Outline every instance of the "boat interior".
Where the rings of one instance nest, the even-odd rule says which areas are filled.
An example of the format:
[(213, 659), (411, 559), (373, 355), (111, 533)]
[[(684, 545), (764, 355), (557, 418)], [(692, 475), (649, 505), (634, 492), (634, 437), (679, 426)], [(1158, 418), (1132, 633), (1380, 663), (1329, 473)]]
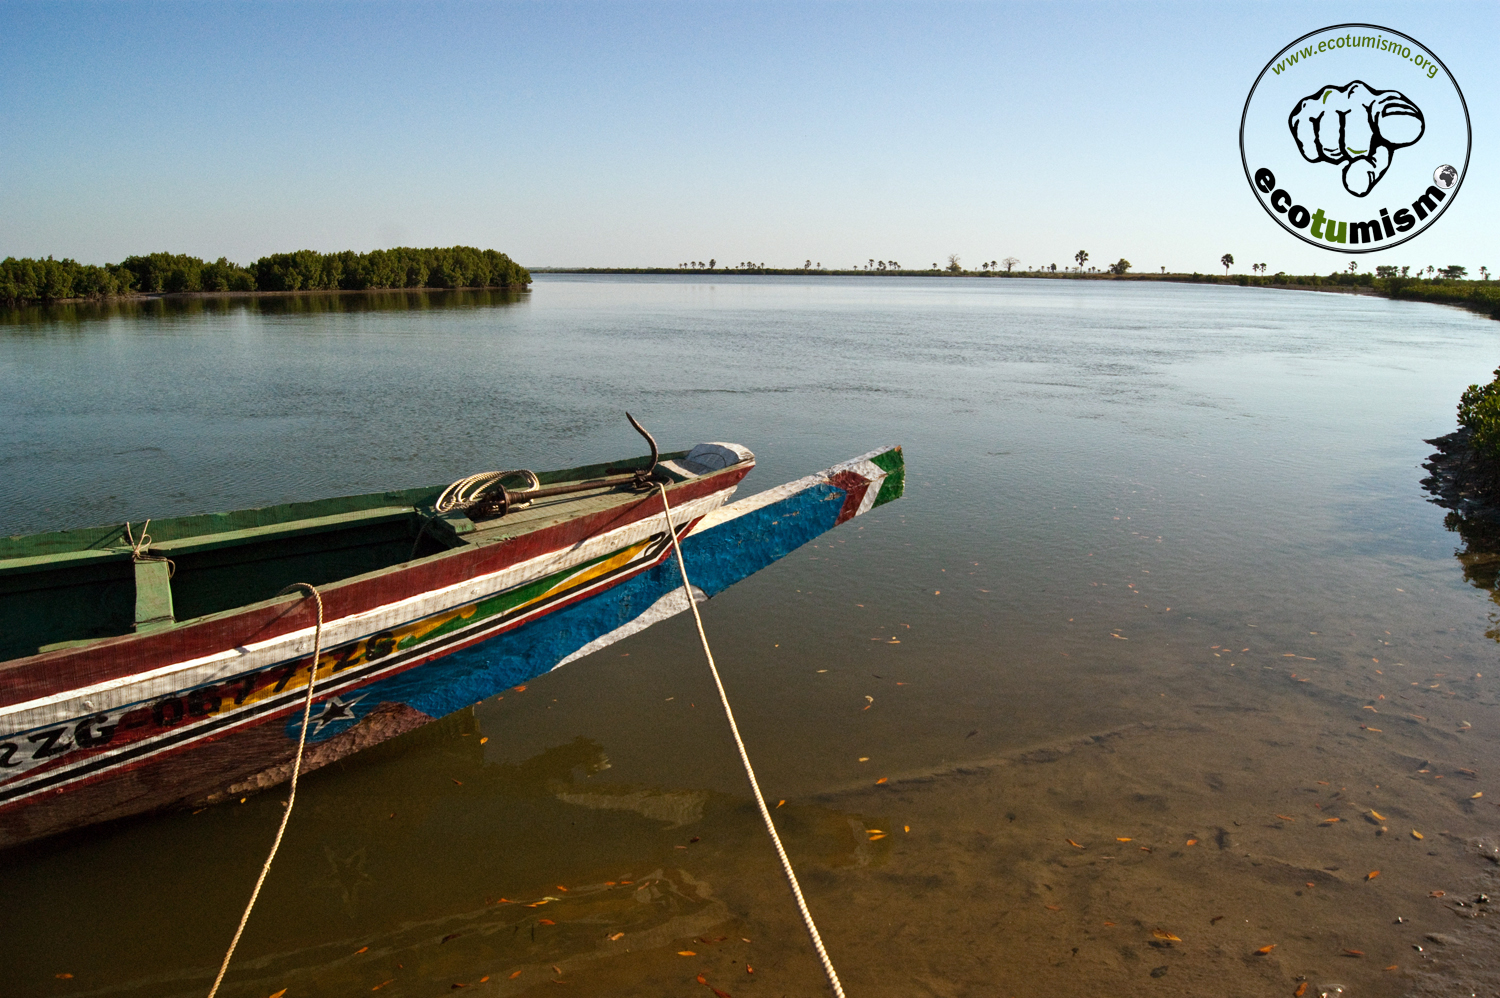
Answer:
[[(439, 557), (469, 545), (497, 543), (578, 515), (633, 501), (641, 492), (622, 478), (652, 469), (653, 455), (545, 473), (518, 472), (500, 479), (516, 500), (501, 516), (485, 516), (460, 508), (438, 513), (436, 506), (449, 487), (435, 486), (150, 521), (0, 538), (0, 662), (131, 633), (147, 633), (274, 598), (291, 583), (332, 584), (419, 560)], [(653, 468), (660, 481), (681, 482), (754, 460), (745, 449), (721, 444), (701, 444), (691, 450), (660, 454)], [(526, 491), (561, 491), (526, 501)], [(143, 525), (150, 542), (142, 546)]]

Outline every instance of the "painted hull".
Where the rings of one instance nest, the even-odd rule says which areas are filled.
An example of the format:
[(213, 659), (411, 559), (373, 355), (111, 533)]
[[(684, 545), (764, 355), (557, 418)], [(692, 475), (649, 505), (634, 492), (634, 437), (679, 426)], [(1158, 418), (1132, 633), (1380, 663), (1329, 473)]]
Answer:
[[(37, 657), (43, 668), (0, 675), (0, 844), (9, 846), (91, 823), (174, 806), (197, 806), (273, 786), (289, 778), (310, 671), (315, 613), (311, 600), (282, 601), (168, 635), (125, 638), (132, 655), (109, 657), (110, 645)], [(444, 564), (440, 572), (382, 573), (376, 593), (348, 583), (325, 594), (325, 622), (305, 769), (317, 768), (520, 684), (688, 608), (658, 496), (647, 496), (602, 523), (569, 521), (561, 536), (528, 535), (527, 548), (467, 565)], [(904, 477), (899, 448), (877, 452), (727, 506), (723, 502), (745, 471), (673, 487), (674, 524), (698, 599), (705, 600), (849, 518), (900, 495)]]

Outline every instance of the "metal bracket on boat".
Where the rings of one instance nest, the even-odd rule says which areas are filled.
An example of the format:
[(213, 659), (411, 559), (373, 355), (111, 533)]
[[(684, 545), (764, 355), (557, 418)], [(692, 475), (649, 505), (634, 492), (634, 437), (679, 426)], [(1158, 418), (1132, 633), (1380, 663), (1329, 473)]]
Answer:
[(464, 510), (473, 521), (503, 517), (509, 510), (538, 499), (622, 486), (638, 491), (650, 490), (657, 481), (668, 485), (674, 480), (658, 470), (659, 448), (651, 434), (627, 412), (627, 419), (635, 430), (643, 436), (650, 446), (650, 464), (646, 469), (635, 470), (632, 474), (601, 478), (567, 485), (530, 489), (523, 492), (512, 492), (497, 480), (475, 501)]

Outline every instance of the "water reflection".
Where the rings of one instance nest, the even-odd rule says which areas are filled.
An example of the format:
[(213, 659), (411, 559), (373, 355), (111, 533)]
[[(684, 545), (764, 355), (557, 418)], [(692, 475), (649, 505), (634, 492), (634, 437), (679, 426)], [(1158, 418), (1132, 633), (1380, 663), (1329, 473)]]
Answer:
[(517, 304), (528, 299), (528, 290), (502, 288), (474, 290), (391, 290), (270, 294), (193, 294), (51, 304), (0, 310), (0, 327), (23, 328), (52, 325), (73, 325), (117, 319), (173, 319), (224, 316), (242, 312), (265, 316), (307, 316), (338, 313), (415, 312), (443, 309), (485, 308)]
[(1475, 463), (1467, 448), (1464, 430), (1426, 441), (1438, 448), (1422, 466), (1431, 473), (1421, 484), (1430, 496), (1429, 501), (1448, 510), (1442, 523), (1447, 530), (1458, 535), (1463, 545), (1453, 553), (1460, 564), (1464, 581), (1489, 594), (1493, 605), (1488, 614), (1490, 625), (1485, 631), (1486, 638), (1500, 642), (1500, 556), (1500, 512), (1485, 497), (1493, 493), (1495, 485), (1487, 468)]

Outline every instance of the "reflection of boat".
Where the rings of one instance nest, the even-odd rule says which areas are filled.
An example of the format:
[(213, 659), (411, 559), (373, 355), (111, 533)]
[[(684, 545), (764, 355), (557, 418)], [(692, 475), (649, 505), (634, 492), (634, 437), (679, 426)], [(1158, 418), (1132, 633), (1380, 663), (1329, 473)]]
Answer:
[(904, 477), (900, 448), (884, 449), (732, 504), (725, 502), (755, 462), (749, 451), (734, 444), (706, 444), (657, 458), (652, 457), (536, 475), (525, 472), (471, 484), (456, 507), (451, 490), (432, 487), (149, 522), (150, 536), (123, 525), (0, 539), (0, 674), (0, 845), (10, 845), (103, 820), (165, 807), (201, 804), (275, 785), (288, 777), (300, 730), (317, 618), (316, 601), (282, 587), (305, 582), (319, 587), (325, 615), (304, 770), (315, 768), (505, 690), (688, 608), (655, 482), (664, 485), (697, 599), (711, 596), (847, 519), (901, 495)]

